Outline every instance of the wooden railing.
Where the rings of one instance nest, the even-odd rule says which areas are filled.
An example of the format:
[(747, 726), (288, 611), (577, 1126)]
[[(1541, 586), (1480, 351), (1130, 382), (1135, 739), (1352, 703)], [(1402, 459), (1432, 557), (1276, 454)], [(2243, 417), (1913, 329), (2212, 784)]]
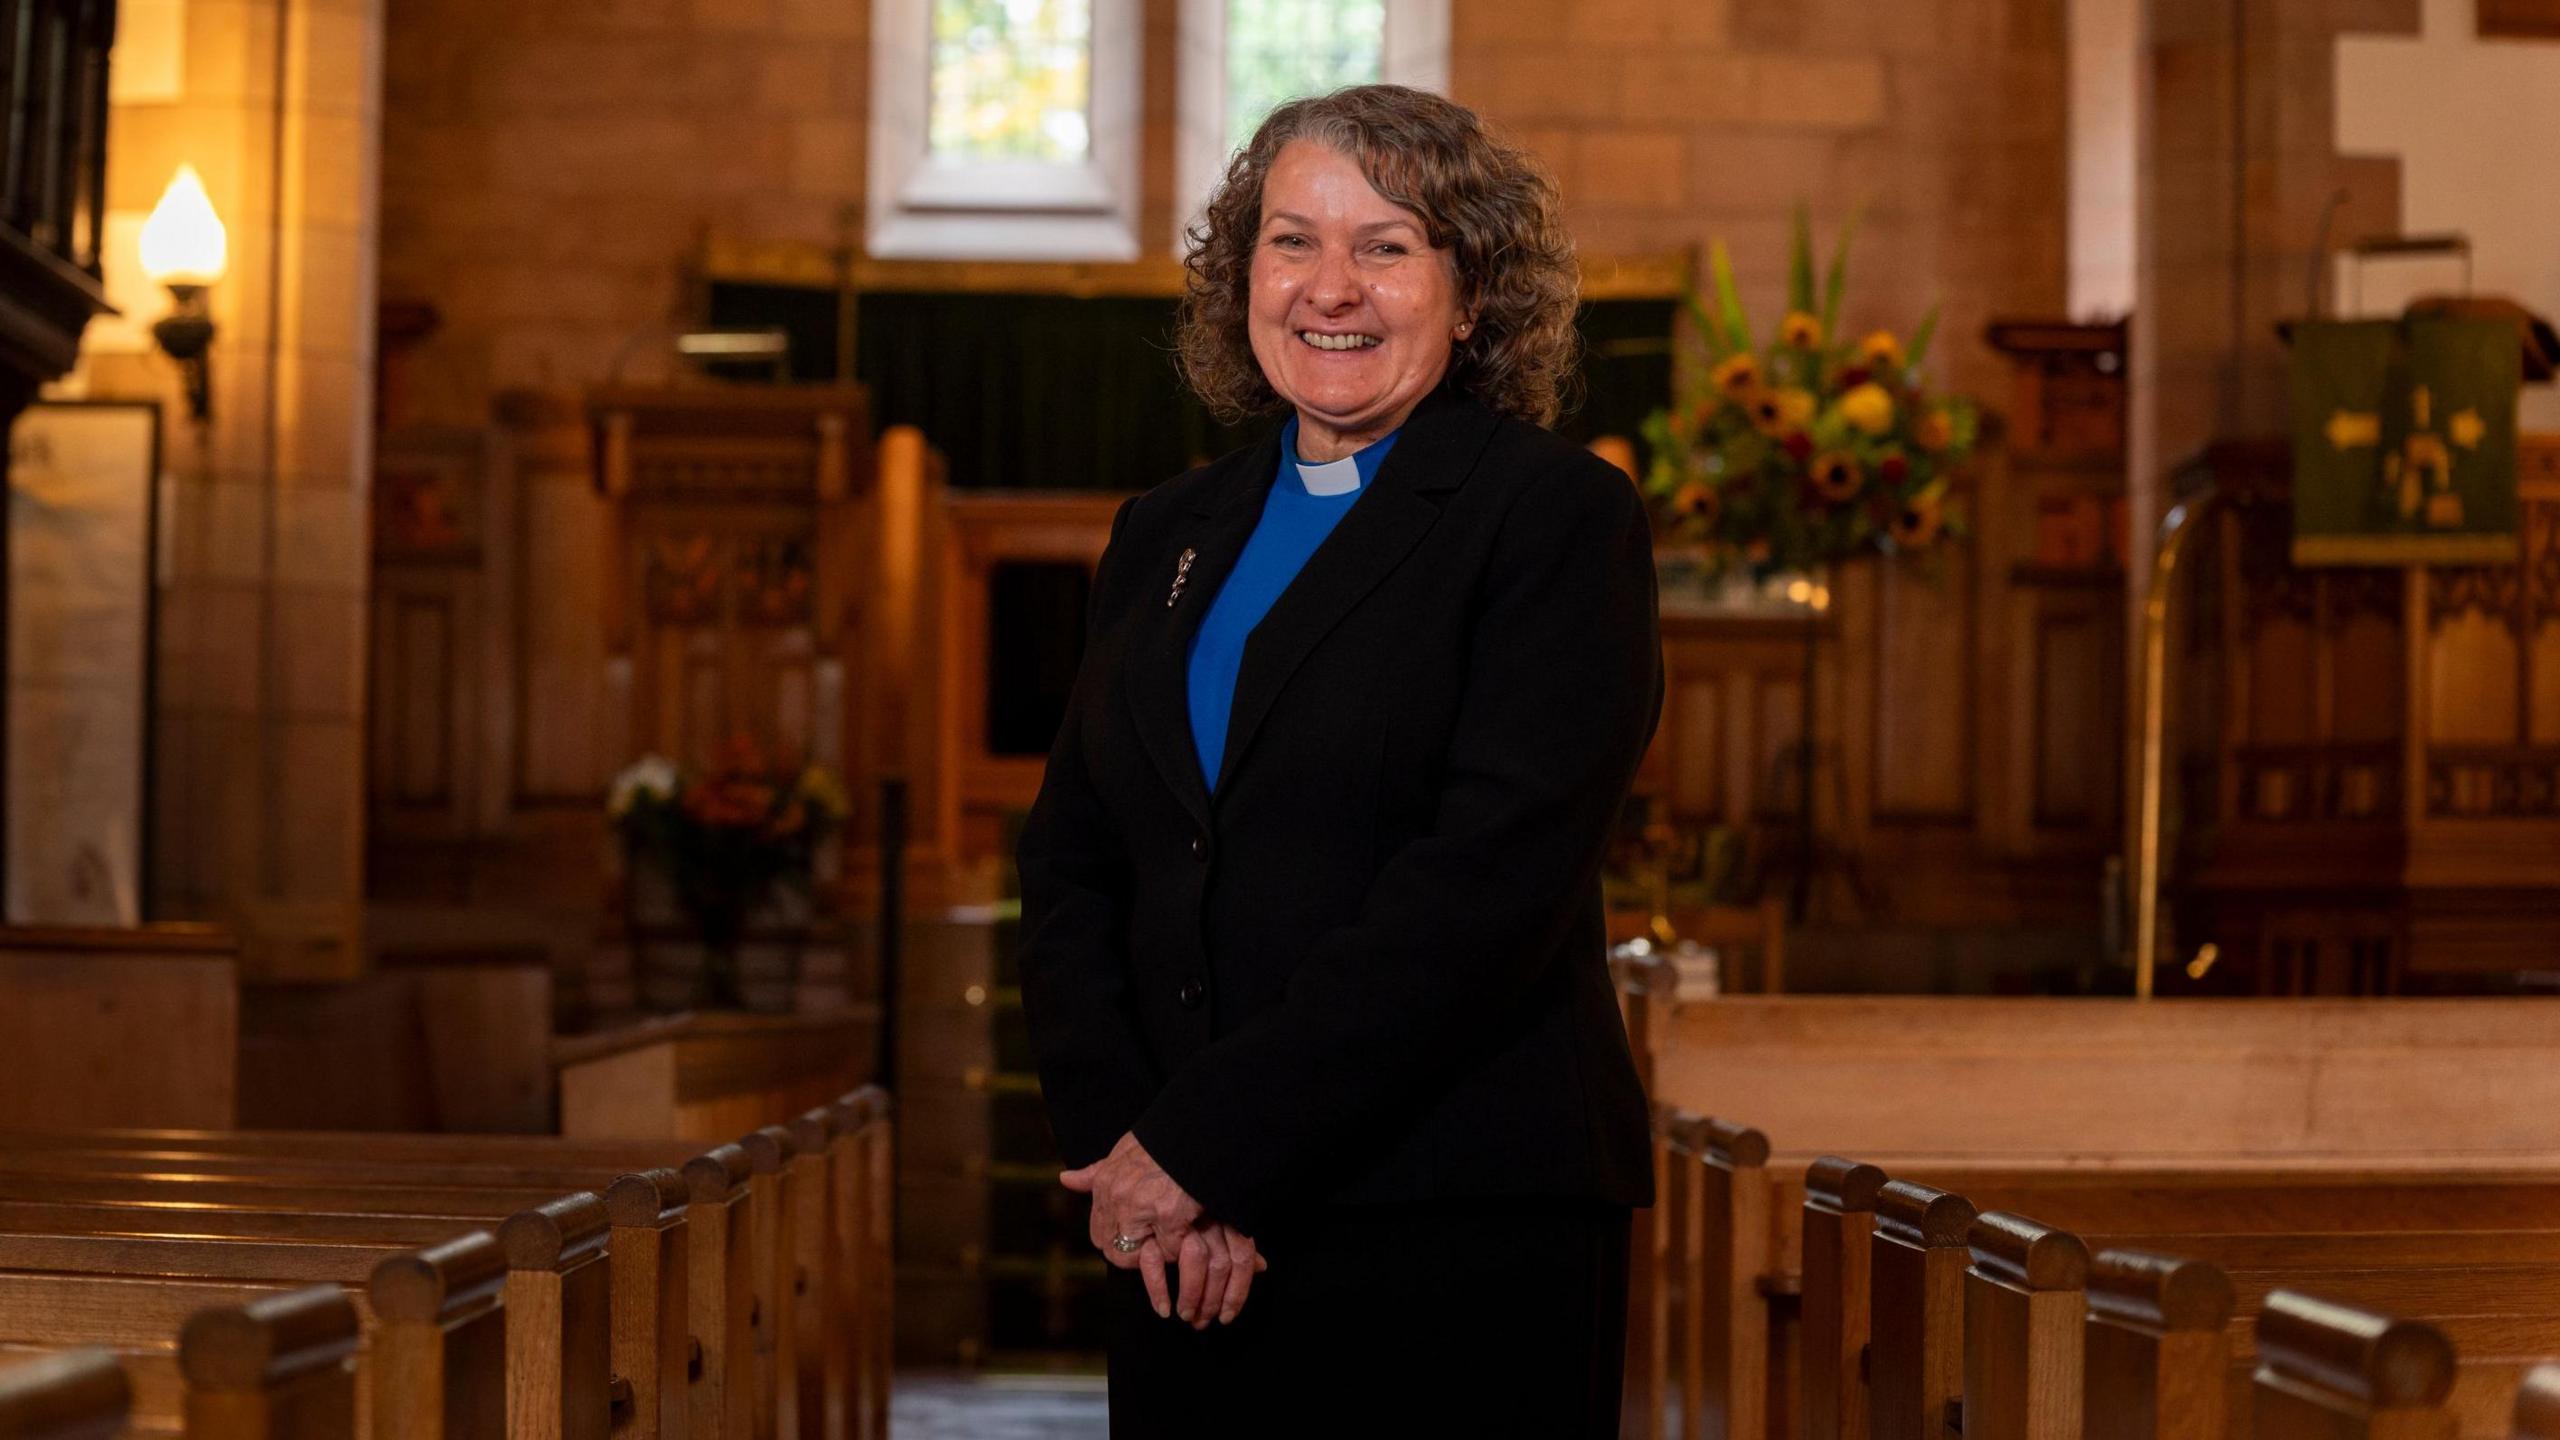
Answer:
[(107, 105), (107, 63), (115, 26), (114, 0), (0, 0), (0, 368), (31, 384), (69, 369), (85, 319), (104, 305), (99, 284)]

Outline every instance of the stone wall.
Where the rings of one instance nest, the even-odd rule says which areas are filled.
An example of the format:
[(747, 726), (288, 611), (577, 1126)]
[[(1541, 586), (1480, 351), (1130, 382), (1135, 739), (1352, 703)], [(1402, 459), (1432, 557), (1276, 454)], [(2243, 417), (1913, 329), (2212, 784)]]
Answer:
[[(164, 475), (153, 747), (150, 908), (156, 919), (217, 919), (240, 930), (246, 973), (279, 980), (352, 974), (362, 965), (362, 744), (376, 262), (376, 140), (380, 127), (381, 0), (185, 0), (130, 8), (120, 32), (107, 176), (107, 281), (123, 320), (93, 326), (67, 393), (162, 400)], [(150, 348), (148, 327), (168, 301), (137, 269), (135, 233), (181, 161), (196, 166), (229, 233), (229, 271), (209, 295), (219, 334), (212, 351), (212, 416), (191, 420), (170, 364)]]
[[(861, 233), (869, 56), (862, 0), (412, 0), (391, 11), (384, 167), (384, 295), (433, 302), (444, 320), (406, 365), (404, 419), (477, 424), (502, 389), (574, 385), (657, 374), (664, 326), (688, 315), (684, 263), (704, 231), (824, 244)], [(1866, 219), (1853, 265), (1851, 322), (1908, 325), (1933, 298), (1944, 297), (1945, 374), (1980, 389), (1997, 378), (1979, 331), (1993, 314), (2058, 314), (2064, 298), (2063, 0), (1925, 0), (1890, 7), (1835, 0), (1453, 0), (1451, 90), (1537, 150), (1559, 172), (1579, 242), (1591, 253), (1653, 253), (1726, 237), (1759, 310), (1777, 303), (1791, 206), (1808, 199), (1823, 235), (1861, 199)], [(1148, 0), (1142, 244), (1161, 251), (1172, 231), (1175, 0)]]
[(860, 231), (869, 59), (865, 0), (405, 0), (389, 12), (384, 177), (383, 294), (433, 304), (442, 320), (404, 368), (404, 421), (485, 423), (493, 396), (504, 389), (574, 387), (610, 378), (654, 379), (668, 350), (666, 327), (688, 316), (684, 268), (706, 230), (825, 244)]
[(1579, 242), (1590, 253), (1654, 253), (1722, 237), (1731, 249), (1755, 315), (1770, 315), (1782, 294), (1791, 211), (1800, 198), (1811, 205), (1820, 247), (1853, 206), (1862, 207), (1844, 324), (1907, 329), (1932, 300), (1944, 299), (1938, 375), (1983, 394), (2001, 374), (1980, 334), (1994, 315), (2058, 316), (2064, 303), (2065, 134), (2062, 0), (1924, 0), (1884, 6), (1852, 0), (1457, 0), (1453, 17), (1452, 92), (1513, 130), (1558, 170)]

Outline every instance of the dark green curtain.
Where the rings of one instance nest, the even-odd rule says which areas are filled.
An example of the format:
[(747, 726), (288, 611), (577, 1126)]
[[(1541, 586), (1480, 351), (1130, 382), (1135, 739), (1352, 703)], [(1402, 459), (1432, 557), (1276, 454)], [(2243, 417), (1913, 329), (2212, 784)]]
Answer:
[[(876, 425), (916, 424), (948, 458), (954, 488), (1142, 490), (1267, 432), (1277, 418), (1231, 428), (1217, 424), (1183, 386), (1172, 352), (1174, 304), (1170, 299), (872, 292), (857, 301), (855, 375), (873, 394)], [(1587, 347), (1582, 406), (1557, 427), (1576, 440), (1608, 432), (1636, 437), (1640, 419), (1668, 397), (1671, 301), (1607, 301), (1584, 305), (1580, 319)], [(720, 283), (709, 292), (712, 325), (779, 325), (790, 337), (790, 374), (808, 380), (835, 374), (835, 298), (830, 291)]]

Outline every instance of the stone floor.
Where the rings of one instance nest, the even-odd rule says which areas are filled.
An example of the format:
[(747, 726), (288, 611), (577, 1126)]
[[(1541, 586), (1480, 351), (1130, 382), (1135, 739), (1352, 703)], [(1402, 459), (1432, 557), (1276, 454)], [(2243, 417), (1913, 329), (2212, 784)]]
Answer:
[(1104, 1382), (1101, 1376), (1045, 1375), (970, 1375), (904, 1371), (898, 1375), (892, 1397), (891, 1440), (1106, 1440), (1108, 1429)]

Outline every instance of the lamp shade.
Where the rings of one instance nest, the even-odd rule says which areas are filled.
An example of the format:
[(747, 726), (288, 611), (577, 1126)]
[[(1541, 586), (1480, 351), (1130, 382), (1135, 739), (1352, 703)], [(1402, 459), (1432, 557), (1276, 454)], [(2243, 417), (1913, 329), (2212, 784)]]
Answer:
[(139, 238), (140, 258), (143, 269), (156, 283), (207, 286), (219, 281), (227, 262), (227, 234), (193, 165), (182, 164), (141, 228)]

